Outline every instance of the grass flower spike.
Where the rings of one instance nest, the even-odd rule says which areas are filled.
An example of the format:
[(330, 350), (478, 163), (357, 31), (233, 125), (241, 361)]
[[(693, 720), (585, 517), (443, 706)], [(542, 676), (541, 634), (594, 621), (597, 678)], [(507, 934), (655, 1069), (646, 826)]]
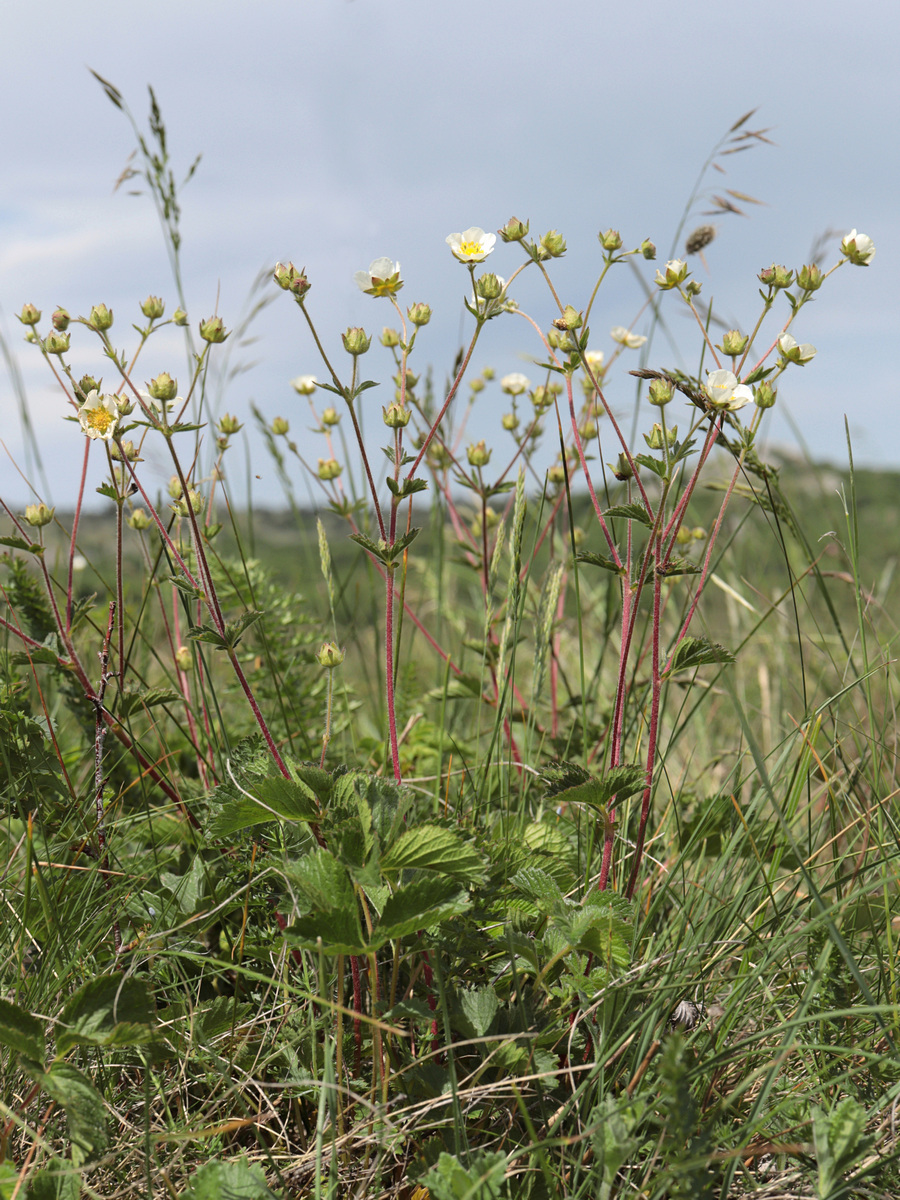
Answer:
[(400, 274), (400, 262), (394, 263), (390, 258), (382, 257), (373, 261), (367, 271), (359, 271), (355, 273), (354, 280), (364, 293), (378, 297), (390, 297), (402, 288), (403, 284)]
[(463, 263), (476, 263), (481, 262), (493, 251), (496, 241), (496, 235), (492, 233), (487, 233), (479, 227), (471, 227), (461, 233), (452, 233), (445, 239), (455, 257)]
[(118, 411), (114, 397), (102, 395), (96, 390), (92, 390), (88, 395), (78, 414), (78, 420), (87, 436), (91, 439), (111, 440), (115, 432), (118, 421)]

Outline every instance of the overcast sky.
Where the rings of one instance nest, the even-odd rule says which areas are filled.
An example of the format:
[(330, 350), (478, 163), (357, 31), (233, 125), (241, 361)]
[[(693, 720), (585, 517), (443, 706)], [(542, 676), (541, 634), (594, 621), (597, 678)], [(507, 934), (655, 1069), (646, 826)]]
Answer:
[[(352, 275), (382, 254), (400, 261), (406, 282), (401, 301), (426, 300), (436, 311), (416, 350), (418, 371), (431, 363), (440, 384), (471, 321), (462, 310), (468, 274), (449, 254), (444, 237), (473, 224), (495, 230), (513, 214), (531, 221), (533, 234), (559, 228), (570, 250), (553, 271), (564, 301), (583, 309), (601, 262), (596, 233), (612, 225), (630, 246), (649, 236), (665, 257), (700, 168), (714, 145), (739, 115), (758, 107), (747, 128), (768, 129), (772, 142), (724, 161), (729, 174), (708, 177), (709, 192), (732, 188), (765, 201), (742, 216), (717, 217), (718, 238), (692, 268), (721, 315), (746, 329), (759, 313), (756, 272), (773, 261), (800, 267), (819, 234), (856, 228), (874, 238), (878, 253), (870, 268), (843, 267), (801, 316), (793, 332), (819, 349), (813, 363), (787, 372), (767, 429), (773, 442), (797, 442), (791, 421), (815, 458), (844, 464), (846, 413), (858, 463), (897, 466), (900, 429), (893, 353), (900, 307), (891, 281), (898, 273), (898, 116), (900, 29), (896, 4), (717, 0), (543, 3), (527, 0), (257, 0), (48, 3), (4, 5), (0, 89), (0, 327), (22, 374), (49, 481), (41, 496), (66, 509), (74, 496), (82, 435), (63, 419), (65, 404), (14, 316), (28, 300), (49, 315), (59, 303), (79, 315), (101, 300), (115, 310), (114, 343), (127, 347), (140, 302), (150, 292), (177, 304), (165, 249), (151, 201), (113, 188), (134, 146), (133, 132), (87, 70), (91, 67), (119, 88), (140, 125), (146, 130), (149, 83), (156, 90), (179, 178), (199, 153), (204, 158), (182, 195), (183, 268), (188, 309), (193, 323), (217, 309), (229, 328), (237, 324), (259, 271), (282, 259), (305, 265), (313, 287), (308, 303), (330, 351), (349, 324), (377, 333), (390, 319), (388, 304), (360, 294)], [(288, 383), (298, 373), (324, 374), (294, 303), (281, 292), (254, 324), (255, 344), (232, 348), (231, 364), (248, 366), (229, 385), (222, 408), (248, 420), (251, 400), (268, 416), (287, 416), (299, 441), (310, 416)], [(592, 318), (592, 345), (609, 353), (608, 328), (634, 321), (642, 299), (630, 269), (622, 267), (601, 293)], [(506, 318), (489, 323), (473, 365), (530, 372), (521, 354), (538, 353), (522, 322)], [(27, 466), (18, 401), (5, 365), (0, 364), (0, 437), (16, 464)], [(167, 331), (148, 346), (139, 381), (165, 369), (185, 379), (184, 345)], [(696, 367), (690, 324), (668, 308), (684, 361), (660, 338), (650, 365)], [(72, 368), (113, 379), (84, 330), (76, 331)], [(514, 295), (546, 329), (555, 314), (549, 296), (530, 280)], [(262, 452), (252, 449), (255, 499), (275, 503), (281, 494)], [(14, 506), (31, 498), (5, 453), (0, 461), (0, 493)], [(472, 433), (498, 441), (499, 391), (475, 415)], [(522, 260), (517, 246), (499, 246), (490, 268), (507, 277)], [(388, 353), (373, 343), (365, 373), (388, 380)], [(620, 374), (609, 395), (624, 412), (633, 394)], [(366, 395), (374, 413), (392, 398), (390, 384)], [(836, 237), (824, 256), (828, 266), (839, 256)], [(90, 485), (103, 473), (98, 452)], [(310, 436), (309, 457), (324, 452)]]

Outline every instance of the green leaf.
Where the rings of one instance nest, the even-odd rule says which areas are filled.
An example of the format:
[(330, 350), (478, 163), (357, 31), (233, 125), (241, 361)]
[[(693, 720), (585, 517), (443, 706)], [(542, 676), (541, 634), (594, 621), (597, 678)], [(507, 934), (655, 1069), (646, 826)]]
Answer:
[(511, 886), (525, 893), (538, 907), (544, 913), (562, 911), (565, 907), (566, 902), (560, 887), (550, 874), (536, 867), (525, 867), (516, 873), (510, 881)]
[(347, 870), (330, 851), (324, 848), (319, 848), (290, 866), (287, 873), (289, 878), (311, 909), (324, 911), (336, 908), (348, 908), (356, 911), (355, 894)]
[(575, 556), (577, 561), (597, 566), (617, 574), (622, 574), (622, 568), (611, 559), (607, 557), (593, 552), (583, 551), (578, 551)]
[(288, 942), (313, 951), (318, 950), (321, 940), (321, 947), (326, 953), (358, 955), (365, 954), (370, 948), (363, 936), (354, 900), (352, 907), (321, 910), (297, 919), (284, 932)]
[(848, 1097), (838, 1103), (831, 1112), (814, 1107), (812, 1125), (818, 1172), (818, 1196), (825, 1200), (836, 1200), (852, 1191), (849, 1181), (844, 1181), (843, 1176), (855, 1166), (869, 1150), (874, 1139), (865, 1133), (867, 1113), (854, 1099)]
[(153, 1035), (152, 1025), (154, 1014), (153, 1004), (145, 983), (138, 979), (117, 974), (89, 980), (69, 998), (62, 1011), (56, 1037), (57, 1055), (64, 1055), (75, 1045), (111, 1046), (140, 1044), (150, 1041)]
[(428, 1190), (433, 1200), (496, 1200), (500, 1197), (504, 1182), (507, 1159), (503, 1153), (473, 1151), (467, 1156), (468, 1166), (463, 1166), (459, 1159), (445, 1152), (441, 1153), (436, 1164), (420, 1181)]
[(132, 712), (139, 711), (162, 705), (184, 701), (181, 693), (173, 689), (160, 687), (151, 688), (141, 687), (128, 687), (121, 693), (116, 715), (121, 719), (127, 718)]
[(670, 466), (665, 461), (654, 458), (648, 455), (641, 454), (633, 456), (635, 463), (645, 467), (661, 478), (665, 478)]
[(73, 1164), (77, 1167), (96, 1160), (106, 1150), (108, 1142), (106, 1129), (104, 1105), (99, 1094), (84, 1074), (69, 1063), (56, 1061), (38, 1080), (44, 1089), (66, 1112)]
[(735, 662), (734, 656), (720, 645), (711, 642), (705, 638), (685, 637), (677, 647), (664, 674), (669, 675), (709, 664), (726, 664)]
[[(52, 1158), (49, 1166), (38, 1170), (29, 1178), (26, 1200), (79, 1200), (81, 1193), (81, 1185), (80, 1174), (67, 1159)], [(5, 1200), (11, 1200), (14, 1188), (5, 1189), (2, 1176), (0, 1174), (0, 1195)], [(9, 1164), (3, 1164), (0, 1171), (5, 1170)], [(17, 1178), (18, 1172), (13, 1174)]]
[(30, 553), (39, 554), (44, 554), (44, 547), (38, 543), (31, 543), (16, 535), (0, 536), (0, 544), (11, 548)]
[(175, 587), (183, 594), (193, 599), (198, 599), (202, 598), (204, 594), (200, 588), (191, 583), (183, 575), (176, 575), (168, 578), (167, 582), (171, 583)]
[(466, 1038), (482, 1037), (487, 1034), (499, 1009), (500, 1001), (493, 987), (487, 986), (479, 988), (463, 989), (456, 994), (455, 1002), (454, 1022)]
[(278, 775), (260, 779), (254, 779), (248, 783), (247, 789), (252, 795), (241, 795), (225, 804), (208, 826), (208, 835), (213, 838), (219, 838), (246, 827), (274, 820), (318, 822), (322, 816), (313, 793), (304, 783)]
[(218, 649), (229, 649), (229, 644), (227, 638), (220, 634), (210, 624), (206, 624), (199, 626), (193, 626), (188, 630), (186, 635), (189, 639), (211, 645)]
[(45, 1057), (44, 1025), (39, 1019), (20, 1007), (4, 999), (0, 999), (0, 1043), (13, 1050), (27, 1060), (28, 1064), (42, 1070)]
[(688, 559), (681, 557), (674, 557), (667, 562), (665, 566), (659, 565), (655, 568), (655, 573), (662, 578), (667, 578), (684, 575), (692, 575), (699, 574), (699, 568), (697, 564)]
[(401, 938), (440, 923), (466, 910), (470, 903), (466, 894), (455, 880), (431, 876), (416, 879), (400, 888), (387, 899), (381, 917), (372, 934), (372, 945), (379, 946), (390, 940)]
[(199, 1168), (189, 1181), (185, 1196), (190, 1200), (278, 1200), (278, 1194), (270, 1189), (260, 1168), (252, 1166), (241, 1160), (233, 1161), (212, 1161)]
[(466, 844), (452, 831), (431, 825), (424, 825), (406, 830), (382, 857), (382, 869), (385, 874), (395, 874), (410, 868), (439, 871), (462, 881), (474, 883), (484, 878), (484, 867), (481, 857), (474, 848)]
[(650, 529), (652, 521), (643, 505), (636, 503), (631, 504), (617, 505), (611, 507), (604, 511), (603, 516), (607, 518), (621, 518), (638, 521)]
[(646, 773), (642, 767), (633, 765), (612, 768), (602, 779), (589, 777), (583, 781), (553, 792), (549, 794), (557, 804), (582, 803), (603, 811), (613, 795), (620, 801), (642, 790), (645, 785)]

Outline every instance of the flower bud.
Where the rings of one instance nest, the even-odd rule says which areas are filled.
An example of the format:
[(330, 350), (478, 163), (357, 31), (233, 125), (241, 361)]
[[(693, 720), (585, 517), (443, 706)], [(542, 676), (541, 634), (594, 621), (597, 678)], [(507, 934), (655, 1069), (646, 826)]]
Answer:
[(192, 661), (192, 657), (190, 649), (182, 644), (175, 653), (174, 657), (176, 665), (181, 672), (186, 672), (191, 669)]
[(104, 304), (92, 306), (87, 324), (93, 329), (99, 331), (104, 331), (110, 328), (113, 323), (113, 312)]
[(33, 304), (28, 303), (23, 306), (22, 311), (18, 314), (18, 318), (22, 324), (32, 327), (38, 324), (41, 318), (41, 311), (36, 308)]
[(484, 467), (489, 463), (492, 451), (486, 447), (485, 441), (482, 440), (477, 443), (470, 444), (467, 448), (467, 458), (470, 465), (476, 468)]
[(168, 495), (175, 500), (179, 500), (183, 494), (183, 490), (181, 482), (177, 475), (172, 475), (167, 486)]
[(387, 348), (393, 348), (398, 346), (400, 341), (399, 333), (395, 329), (388, 327), (384, 327), (380, 339), (382, 345)]
[(44, 348), (48, 354), (62, 355), (68, 351), (70, 347), (70, 336), (68, 332), (64, 332), (54, 331), (48, 335), (44, 343)]
[(428, 305), (422, 302), (418, 302), (407, 308), (407, 315), (412, 324), (420, 327), (428, 324), (432, 315), (432, 310)]
[(763, 268), (757, 276), (760, 282), (769, 287), (776, 289), (781, 289), (789, 287), (793, 281), (794, 273), (784, 266), (780, 266), (773, 263), (769, 268)]
[(504, 413), (501, 418), (501, 424), (503, 429), (507, 431), (514, 432), (518, 427), (520, 423), (518, 416), (513, 413)]
[(645, 260), (654, 260), (656, 256), (656, 246), (648, 238), (641, 242), (640, 250), (642, 255)]
[(500, 382), (501, 389), (506, 393), (512, 396), (520, 395), (527, 391), (530, 387), (530, 380), (522, 373), (518, 372), (514, 372), (503, 376)]
[(426, 455), (429, 464), (433, 470), (442, 470), (451, 466), (453, 461), (452, 456), (444, 445), (433, 440), (429, 445)]
[(155, 400), (166, 402), (174, 400), (177, 393), (177, 380), (172, 378), (168, 372), (163, 372), (147, 384), (149, 395)]
[(725, 355), (732, 357), (740, 356), (744, 351), (749, 341), (749, 336), (740, 334), (738, 330), (729, 330), (723, 337), (721, 345), (719, 348)]
[(144, 316), (151, 320), (158, 320), (163, 316), (165, 309), (164, 301), (160, 298), (150, 294), (140, 306)]
[(774, 406), (777, 396), (777, 389), (773, 388), (772, 385), (764, 381), (757, 386), (754, 391), (754, 403), (761, 409), (767, 409)]
[(295, 377), (291, 382), (291, 385), (298, 394), (306, 396), (312, 395), (316, 391), (317, 379), (316, 375), (306, 374)]
[(226, 437), (236, 434), (243, 427), (236, 416), (225, 414), (220, 419), (218, 423), (218, 429), (221, 434)]
[(591, 441), (597, 434), (597, 426), (595, 420), (589, 419), (579, 428), (579, 433), (582, 441)]
[(841, 252), (852, 264), (868, 266), (875, 254), (875, 247), (871, 238), (866, 235), (857, 233), (855, 228), (841, 242)]
[(655, 281), (660, 290), (670, 290), (680, 285), (687, 278), (688, 272), (687, 264), (682, 260), (674, 259), (666, 263), (664, 274), (657, 269)]
[(609, 229), (597, 235), (603, 249), (609, 252), (613, 252), (621, 248), (623, 243), (620, 235), (617, 230)]
[(814, 264), (810, 264), (801, 268), (797, 273), (797, 283), (800, 288), (808, 292), (813, 292), (817, 290), (822, 286), (823, 280), (823, 276), (819, 267)]
[(625, 481), (633, 477), (633, 471), (627, 457), (624, 452), (619, 454), (617, 461), (615, 465), (607, 464), (617, 480), (621, 482)]
[(52, 313), (51, 322), (56, 330), (63, 332), (67, 329), (70, 322), (70, 314), (64, 308), (60, 307)]
[(717, 231), (713, 225), (705, 224), (695, 229), (688, 237), (685, 244), (685, 250), (686, 254), (691, 255), (699, 253), (714, 240)]
[(403, 407), (398, 403), (392, 403), (388, 408), (382, 407), (384, 424), (391, 429), (404, 428), (408, 425), (411, 418), (411, 411)]
[(692, 536), (690, 530), (681, 525), (676, 533), (676, 543), (679, 545), (685, 545), (692, 541)]
[(317, 474), (320, 479), (324, 481), (330, 481), (339, 477), (342, 472), (342, 467), (335, 458), (323, 459), (319, 458), (318, 463)]
[(673, 398), (674, 390), (673, 386), (667, 381), (662, 379), (655, 379), (650, 382), (648, 399), (650, 404), (658, 407), (662, 407), (670, 402)]
[(346, 653), (333, 642), (327, 642), (322, 644), (316, 655), (316, 659), (322, 667), (331, 670), (342, 664)]
[(114, 397), (117, 410), (120, 416), (125, 417), (130, 415), (134, 411), (135, 405), (131, 399), (124, 395)]
[(152, 519), (146, 511), (141, 508), (137, 508), (128, 517), (128, 525), (135, 530), (142, 531), (150, 527), (153, 523)]
[(482, 377), (478, 376), (469, 381), (469, 387), (474, 396), (479, 393), (485, 388), (485, 382)]
[(371, 343), (371, 337), (366, 335), (365, 330), (360, 327), (350, 327), (345, 334), (342, 335), (342, 339), (345, 350), (352, 356), (358, 356), (367, 352)]
[(277, 264), (274, 273), (275, 282), (284, 290), (289, 290), (298, 302), (301, 302), (311, 286), (305, 274), (305, 267), (298, 272), (292, 262), (286, 265), (281, 263)]
[[(413, 391), (419, 380), (419, 377), (415, 375), (411, 371), (407, 370), (405, 374), (405, 387), (408, 392)], [(392, 378), (398, 391), (401, 387), (402, 379), (400, 372)]]
[(562, 257), (566, 251), (566, 243), (563, 237), (555, 230), (550, 230), (540, 238), (539, 247), (542, 259)]
[(188, 325), (189, 321), (188, 315), (182, 307), (178, 307), (173, 314), (173, 321), (176, 326), (184, 327)]
[(489, 381), (493, 380), (495, 376), (495, 372), (494, 368), (490, 366), (485, 366), (482, 371), (482, 376), (485, 381)]
[(51, 522), (55, 512), (55, 508), (50, 508), (44, 503), (26, 505), (24, 516), (25, 521), (32, 527), (43, 527)]
[(502, 229), (498, 231), (501, 238), (505, 243), (520, 241), (526, 237), (529, 231), (529, 222), (521, 222), (517, 217), (511, 217)]
[(486, 273), (475, 280), (475, 293), (479, 298), (490, 301), (498, 299), (502, 295), (503, 286), (501, 282), (495, 274), (491, 273)]
[(644, 435), (646, 443), (650, 449), (657, 450), (661, 450), (666, 443), (669, 448), (675, 445), (677, 438), (677, 426), (667, 427), (664, 431), (661, 423), (654, 423), (649, 434)]
[(140, 461), (138, 451), (132, 440), (126, 440), (119, 445), (114, 443), (110, 450), (111, 458), (116, 461), (126, 461), (135, 462)]
[(214, 316), (201, 322), (199, 327), (200, 337), (209, 344), (219, 344), (224, 342), (229, 335), (226, 331), (222, 318), (218, 316)]
[(583, 316), (573, 306), (567, 305), (562, 315), (553, 321), (554, 327), (560, 330), (566, 330), (570, 331), (580, 328), (583, 323)]
[(323, 412), (321, 417), (323, 425), (327, 427), (331, 427), (337, 425), (340, 419), (340, 415), (334, 407), (327, 407)]
[(179, 516), (186, 517), (192, 511), (195, 515), (201, 513), (204, 503), (204, 499), (201, 493), (195, 489), (189, 488), (187, 494), (181, 498), (174, 501), (172, 508)]
[(532, 401), (535, 411), (539, 414), (545, 411), (551, 407), (553, 403), (553, 392), (547, 385), (539, 385), (532, 391)]
[(92, 377), (88, 375), (83, 375), (76, 388), (85, 400), (91, 391), (95, 391), (100, 392), (102, 387), (102, 379), (98, 382)]
[(287, 420), (281, 417), (277, 417), (273, 419), (271, 430), (275, 436), (285, 436), (289, 431), (289, 424)]
[(697, 297), (700, 293), (702, 288), (702, 283), (692, 279), (685, 284), (685, 295), (689, 298)]

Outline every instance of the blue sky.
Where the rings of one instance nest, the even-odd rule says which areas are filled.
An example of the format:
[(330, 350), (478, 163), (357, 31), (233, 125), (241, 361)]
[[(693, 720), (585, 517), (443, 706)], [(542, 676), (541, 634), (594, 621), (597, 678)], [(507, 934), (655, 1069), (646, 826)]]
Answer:
[[(0, 194), (0, 326), (21, 370), (50, 483), (49, 500), (65, 508), (73, 497), (81, 446), (61, 397), (13, 316), (29, 300), (49, 314), (58, 303), (79, 314), (101, 301), (114, 308), (119, 345), (125, 345), (148, 292), (176, 299), (152, 203), (113, 188), (134, 146), (131, 130), (88, 72), (89, 66), (120, 88), (141, 127), (146, 127), (148, 83), (157, 91), (177, 174), (203, 153), (198, 172), (183, 193), (183, 264), (189, 314), (194, 321), (216, 310), (233, 327), (261, 270), (282, 259), (305, 265), (313, 285), (309, 305), (330, 352), (349, 324), (377, 332), (390, 321), (386, 303), (361, 295), (352, 274), (382, 254), (400, 261), (406, 283), (401, 300), (430, 302), (436, 315), (419, 340), (417, 370), (431, 363), (440, 384), (469, 325), (462, 307), (468, 277), (445, 246), (445, 235), (473, 224), (495, 230), (512, 214), (531, 221), (533, 233), (559, 228), (570, 250), (553, 271), (564, 301), (583, 308), (601, 262), (596, 232), (615, 226), (630, 246), (650, 236), (664, 257), (701, 165), (727, 127), (749, 108), (775, 144), (732, 156), (710, 187), (748, 192), (766, 203), (716, 221), (719, 235), (694, 273), (723, 316), (746, 329), (758, 313), (756, 272), (773, 261), (800, 266), (819, 234), (856, 227), (874, 238), (878, 255), (869, 269), (843, 267), (802, 315), (793, 332), (819, 349), (813, 364), (787, 373), (766, 433), (774, 443), (796, 443), (796, 429), (815, 458), (845, 463), (845, 413), (858, 463), (897, 466), (900, 429), (891, 356), (899, 308), (891, 280), (898, 272), (898, 146), (900, 21), (889, 3), (804, 3), (658, 2), (542, 4), (534, 0), (273, 0), (251, 5), (205, 1), (50, 3), (9, 6), (4, 16)], [(285, 416), (313, 459), (322, 452), (288, 380), (299, 373), (323, 373), (294, 305), (281, 293), (252, 326), (253, 345), (232, 348), (231, 363), (245, 368), (228, 383), (221, 408), (247, 419), (251, 400), (270, 418)], [(530, 372), (521, 355), (539, 351), (519, 321), (501, 319), (486, 327), (473, 365)], [(592, 320), (593, 344), (609, 353), (608, 328), (635, 320), (641, 296), (629, 269), (623, 268), (601, 292)], [(0, 364), (2, 441), (17, 464), (26, 466), (18, 404), (6, 369)], [(149, 347), (140, 380), (165, 369), (184, 379), (183, 347), (167, 333)], [(494, 390), (472, 416), (471, 433), (499, 442), (500, 393)], [(276, 504), (281, 493), (256, 441), (251, 446), (256, 500)], [(547, 293), (529, 279), (515, 296), (545, 329), (555, 314)], [(74, 370), (109, 375), (83, 331), (72, 359)], [(4, 454), (0, 493), (20, 506), (30, 495)], [(689, 325), (672, 305), (671, 325), (688, 368), (697, 362)], [(516, 247), (499, 247), (489, 266), (507, 277), (520, 262)], [(388, 380), (388, 354), (373, 343), (366, 373)], [(633, 394), (620, 375), (609, 394), (616, 411), (626, 412)], [(651, 366), (673, 366), (676, 354), (660, 339)], [(389, 386), (367, 393), (374, 415), (390, 399)], [(162, 482), (164, 464), (147, 461), (151, 481)], [(97, 454), (91, 482), (96, 487), (103, 469)], [(838, 257), (835, 238), (824, 261)]]

